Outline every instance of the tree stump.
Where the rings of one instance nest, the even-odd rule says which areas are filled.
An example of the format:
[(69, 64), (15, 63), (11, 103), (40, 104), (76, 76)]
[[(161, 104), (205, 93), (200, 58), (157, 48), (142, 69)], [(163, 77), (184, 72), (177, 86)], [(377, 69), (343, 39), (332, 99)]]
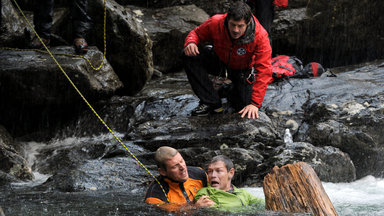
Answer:
[(320, 180), (310, 165), (303, 162), (297, 162), (299, 163), (285, 165), (279, 168), (276, 165), (273, 169), (264, 179), (263, 187), (265, 196), (266, 208), (267, 210), (276, 211), (296, 213), (310, 213), (317, 216), (325, 216), (338, 215), (323, 187)]

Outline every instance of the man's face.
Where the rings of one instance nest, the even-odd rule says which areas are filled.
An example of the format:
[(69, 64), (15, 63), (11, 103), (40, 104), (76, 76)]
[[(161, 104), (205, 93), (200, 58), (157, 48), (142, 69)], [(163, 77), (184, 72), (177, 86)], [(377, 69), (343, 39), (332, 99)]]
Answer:
[(178, 153), (173, 157), (171, 158), (166, 161), (166, 170), (164, 170), (160, 168), (159, 171), (161, 175), (166, 176), (169, 178), (173, 179), (173, 180), (182, 182), (187, 180), (189, 177), (185, 161), (184, 160), (180, 153)]
[(247, 24), (244, 19), (239, 20), (241, 21), (236, 21), (232, 19), (229, 19), (228, 22), (228, 27), (230, 35), (232, 39), (237, 39), (241, 37), (245, 32), (247, 27)]
[(208, 169), (208, 174), (210, 182), (210, 185), (215, 188), (222, 190), (227, 191), (231, 188), (231, 180), (234, 174), (234, 169), (232, 168), (229, 172), (227, 169), (224, 162), (222, 161), (217, 161), (217, 162), (209, 164)]

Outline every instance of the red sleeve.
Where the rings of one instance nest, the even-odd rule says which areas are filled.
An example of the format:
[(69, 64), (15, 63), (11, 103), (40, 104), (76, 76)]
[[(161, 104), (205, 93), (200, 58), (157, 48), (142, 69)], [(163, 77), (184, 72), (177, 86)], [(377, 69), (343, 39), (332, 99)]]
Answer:
[(212, 17), (208, 19), (203, 23), (190, 32), (187, 36), (184, 43), (184, 47), (186, 47), (188, 44), (193, 43), (198, 44), (203, 41), (210, 41), (212, 40), (211, 31), (212, 27), (210, 26), (213, 25), (213, 21), (214, 17)]
[(273, 3), (275, 5), (279, 7), (287, 7), (288, 5), (288, 0), (274, 0)]
[(260, 107), (264, 98), (267, 88), (268, 84), (272, 81), (272, 72), (271, 57), (272, 51), (269, 40), (268, 35), (265, 30), (260, 33), (257, 39), (257, 44), (259, 44), (256, 49), (254, 53), (253, 60), (253, 66), (257, 74), (256, 81), (253, 85), (252, 92), (252, 99), (251, 103), (256, 106)]

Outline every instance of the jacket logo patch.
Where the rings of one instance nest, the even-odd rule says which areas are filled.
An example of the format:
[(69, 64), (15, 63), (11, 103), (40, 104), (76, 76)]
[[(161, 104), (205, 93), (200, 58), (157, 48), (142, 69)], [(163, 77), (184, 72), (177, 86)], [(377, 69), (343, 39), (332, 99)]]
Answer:
[(237, 54), (240, 55), (244, 55), (246, 52), (247, 51), (243, 48), (239, 48), (237, 51)]

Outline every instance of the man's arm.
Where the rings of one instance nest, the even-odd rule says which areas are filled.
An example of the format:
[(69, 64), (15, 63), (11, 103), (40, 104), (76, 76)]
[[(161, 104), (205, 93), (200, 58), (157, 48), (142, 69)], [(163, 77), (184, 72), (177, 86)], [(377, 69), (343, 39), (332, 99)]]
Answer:
[(200, 42), (205, 41), (212, 41), (211, 28), (210, 26), (213, 25), (212, 21), (212, 17), (203, 22), (200, 26), (199, 26), (194, 29), (189, 33), (185, 39), (184, 44), (184, 51), (187, 56), (195, 56), (199, 54), (198, 48), (197, 46)]
[(198, 207), (210, 207), (215, 205), (216, 203), (209, 197), (209, 193), (207, 189), (207, 187), (203, 187), (205, 188), (201, 188), (197, 193), (194, 198), (195, 201), (195, 205)]
[(271, 59), (272, 51), (269, 40), (267, 32), (259, 26), (260, 32), (256, 35), (255, 39), (258, 45), (257, 45), (252, 58), (252, 64), (256, 72), (256, 81), (253, 83), (252, 90), (251, 104), (244, 107), (239, 113), (242, 113), (241, 117), (247, 116), (249, 118), (259, 118), (258, 112), (264, 98), (268, 85), (271, 81), (272, 77), (272, 70)]
[(247, 191), (244, 189), (240, 189), (243, 190), (243, 193), (247, 201), (248, 205), (258, 206), (260, 207), (264, 207), (265, 205), (265, 200), (261, 198), (255, 196), (251, 194)]

